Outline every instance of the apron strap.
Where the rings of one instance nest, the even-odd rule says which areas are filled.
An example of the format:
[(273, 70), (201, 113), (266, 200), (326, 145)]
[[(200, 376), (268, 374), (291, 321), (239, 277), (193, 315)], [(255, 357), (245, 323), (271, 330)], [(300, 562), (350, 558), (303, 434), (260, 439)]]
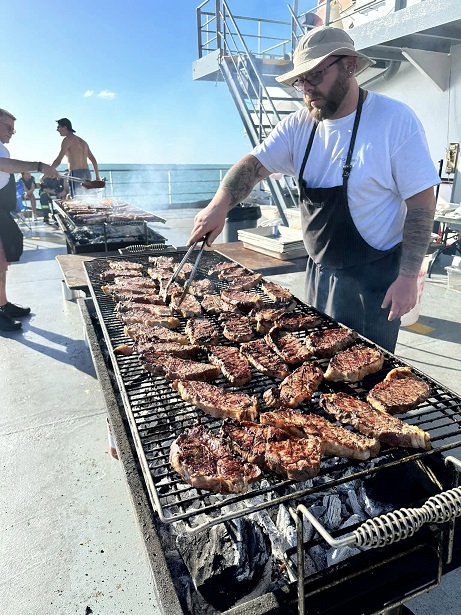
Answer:
[(301, 188), (303, 179), (303, 175), (307, 160), (311, 150), (316, 131), (318, 126), (318, 122), (314, 121), (313, 129), (312, 130), (309, 139), (301, 167), (298, 180), (299, 188)]

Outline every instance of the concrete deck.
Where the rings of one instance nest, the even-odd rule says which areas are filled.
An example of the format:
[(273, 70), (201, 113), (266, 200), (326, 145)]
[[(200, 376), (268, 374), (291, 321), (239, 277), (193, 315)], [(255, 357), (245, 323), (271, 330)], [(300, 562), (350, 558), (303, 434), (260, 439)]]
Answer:
[[(109, 456), (104, 401), (84, 337), (81, 315), (77, 303), (63, 300), (60, 269), (54, 257), (66, 252), (60, 232), (38, 222), (32, 232), (26, 232), (24, 255), (20, 263), (12, 265), (8, 277), (8, 292), (10, 301), (32, 306), (32, 316), (23, 320), (23, 331), (2, 334), (0, 448), (2, 470), (0, 520), (2, 577), (0, 583), (0, 601), (3, 615), (34, 615), (41, 613), (88, 615), (159, 614), (141, 535), (133, 512), (120, 462)], [(402, 328), (396, 354), (452, 389), (461, 394), (461, 294), (447, 289), (442, 262), (427, 282), (419, 323), (432, 329), (422, 332)], [(461, 573), (457, 571), (446, 576), (439, 588), (412, 601), (409, 606), (418, 615), (434, 614), (459, 615), (459, 592)], [(269, 277), (293, 288), (296, 295), (302, 297), (303, 273)], [(172, 244), (175, 238), (164, 232)]]

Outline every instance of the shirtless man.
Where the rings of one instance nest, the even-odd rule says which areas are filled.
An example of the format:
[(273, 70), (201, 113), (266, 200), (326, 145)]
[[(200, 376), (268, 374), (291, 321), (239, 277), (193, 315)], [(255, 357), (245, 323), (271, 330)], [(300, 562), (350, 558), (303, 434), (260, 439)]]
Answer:
[[(65, 118), (61, 118), (57, 123), (57, 130), (63, 138), (61, 149), (57, 157), (54, 161), (51, 166), (56, 167), (61, 163), (64, 156), (67, 156), (69, 173), (71, 176), (80, 178), (86, 180), (91, 180), (91, 173), (89, 169), (87, 160), (89, 159), (93, 166), (96, 178), (96, 180), (100, 180), (99, 173), (98, 164), (87, 143), (82, 139), (74, 134), (75, 132), (69, 119)], [(80, 184), (76, 182), (69, 181), (70, 193), (72, 197), (76, 195)]]

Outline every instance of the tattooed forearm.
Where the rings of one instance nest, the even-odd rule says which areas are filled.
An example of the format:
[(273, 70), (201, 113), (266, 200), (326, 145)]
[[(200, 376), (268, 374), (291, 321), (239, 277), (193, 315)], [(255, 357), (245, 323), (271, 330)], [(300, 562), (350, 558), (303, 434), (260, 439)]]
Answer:
[(252, 155), (248, 155), (232, 167), (225, 176), (221, 184), (221, 188), (229, 194), (231, 200), (228, 208), (231, 209), (236, 205), (247, 197), (258, 182), (266, 178), (269, 174), (263, 165)]
[(433, 222), (434, 212), (426, 209), (408, 209), (407, 215), (404, 227), (402, 247), (402, 254), (399, 274), (406, 277), (417, 277), (429, 244)]

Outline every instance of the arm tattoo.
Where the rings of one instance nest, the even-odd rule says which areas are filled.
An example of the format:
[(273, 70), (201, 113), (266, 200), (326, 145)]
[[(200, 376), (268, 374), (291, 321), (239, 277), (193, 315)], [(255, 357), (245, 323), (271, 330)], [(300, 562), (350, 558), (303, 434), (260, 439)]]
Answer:
[(252, 156), (248, 156), (232, 167), (225, 176), (221, 184), (221, 188), (227, 191), (230, 196), (231, 200), (229, 207), (230, 210), (249, 195), (256, 184), (266, 177), (261, 171), (264, 167), (257, 159)]
[(408, 209), (403, 233), (402, 250), (402, 254), (400, 266), (400, 275), (412, 278), (417, 277), (429, 244), (433, 222), (434, 212), (426, 209)]

